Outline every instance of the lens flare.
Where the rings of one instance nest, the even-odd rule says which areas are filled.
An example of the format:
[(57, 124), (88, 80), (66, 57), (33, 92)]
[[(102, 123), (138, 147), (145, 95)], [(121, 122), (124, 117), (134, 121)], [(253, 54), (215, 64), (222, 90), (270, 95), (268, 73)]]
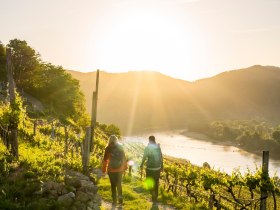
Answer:
[(126, 163), (130, 166), (133, 166), (135, 164), (133, 160), (130, 160)]
[(150, 190), (154, 188), (155, 183), (153, 179), (149, 177), (145, 179), (144, 184), (144, 188), (148, 190)]

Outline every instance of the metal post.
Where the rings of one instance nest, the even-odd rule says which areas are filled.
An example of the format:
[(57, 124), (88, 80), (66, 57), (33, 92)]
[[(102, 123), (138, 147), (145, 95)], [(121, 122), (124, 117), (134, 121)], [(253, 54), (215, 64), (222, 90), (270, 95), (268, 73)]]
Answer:
[[(269, 151), (263, 151), (262, 169), (262, 179), (264, 180), (261, 180), (265, 183), (269, 177), (268, 171), (269, 161)], [(266, 189), (263, 187), (261, 187), (261, 197), (260, 210), (266, 210), (266, 200), (268, 195), (267, 193), (267, 189)]]

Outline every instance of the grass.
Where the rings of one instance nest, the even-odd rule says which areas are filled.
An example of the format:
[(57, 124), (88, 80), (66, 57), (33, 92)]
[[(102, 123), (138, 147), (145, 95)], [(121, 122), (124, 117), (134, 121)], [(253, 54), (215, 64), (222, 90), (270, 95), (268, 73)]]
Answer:
[[(152, 205), (150, 201), (149, 200), (150, 196), (148, 191), (144, 189), (141, 181), (132, 177), (130, 177), (126, 175), (123, 179), (123, 185), (122, 183), (123, 191), (123, 197), (125, 209), (137, 210), (150, 209)], [(99, 189), (98, 191), (104, 200), (110, 203), (112, 202), (110, 182), (108, 176), (105, 178), (103, 178), (99, 180)]]
[[(123, 183), (122, 185), (123, 189), (124, 209), (133, 210), (141, 210), (152, 209), (151, 195), (150, 195), (149, 191), (145, 189), (143, 182), (138, 178), (132, 175), (131, 177), (127, 175), (123, 178)], [(185, 199), (181, 197), (174, 196), (172, 192), (168, 193), (161, 188), (159, 190), (159, 202), (163, 205), (167, 204), (175, 209), (190, 210), (207, 210), (207, 205), (202, 203), (200, 204), (194, 204), (189, 202)], [(112, 203), (110, 182), (108, 177), (99, 180), (99, 193), (103, 199), (107, 202)], [(102, 210), (106, 208), (101, 208)]]

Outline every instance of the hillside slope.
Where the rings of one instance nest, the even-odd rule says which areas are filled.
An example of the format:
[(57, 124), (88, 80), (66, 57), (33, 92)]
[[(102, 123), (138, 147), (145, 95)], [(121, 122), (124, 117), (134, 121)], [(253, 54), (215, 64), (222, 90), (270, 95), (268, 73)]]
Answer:
[[(100, 80), (98, 110), (98, 121), (106, 123), (113, 123), (118, 125), (124, 134), (147, 131), (156, 129), (161, 130), (186, 128), (188, 124), (199, 121), (223, 119), (258, 119), (279, 122), (280, 116), (279, 108), (280, 102), (280, 68), (267, 66), (253, 66), (245, 69), (235, 70), (222, 73), (213, 77), (192, 82), (175, 79), (156, 72), (146, 72), (144, 71), (121, 73), (116, 74), (103, 72), (100, 73)], [(73, 71), (69, 71), (74, 77), (80, 81), (81, 89), (85, 93), (87, 101), (87, 110), (91, 111), (91, 94), (95, 87), (95, 80), (96, 72), (84, 73)]]

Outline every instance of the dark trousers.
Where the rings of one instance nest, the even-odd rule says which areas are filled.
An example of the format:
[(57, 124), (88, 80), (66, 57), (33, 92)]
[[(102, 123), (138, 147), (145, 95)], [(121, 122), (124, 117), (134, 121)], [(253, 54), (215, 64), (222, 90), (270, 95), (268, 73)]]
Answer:
[(160, 174), (160, 170), (152, 170), (146, 169), (146, 178), (150, 178), (153, 179), (154, 183), (153, 187), (154, 188), (150, 189), (150, 192), (152, 196), (152, 200), (153, 202), (157, 202), (158, 194), (159, 182)]
[(122, 173), (124, 172), (108, 172), (108, 175), (110, 180), (111, 186), (112, 198), (114, 203), (116, 203), (117, 199), (117, 191), (118, 193), (118, 198), (120, 203), (122, 203), (122, 187), (121, 183), (122, 179)]

